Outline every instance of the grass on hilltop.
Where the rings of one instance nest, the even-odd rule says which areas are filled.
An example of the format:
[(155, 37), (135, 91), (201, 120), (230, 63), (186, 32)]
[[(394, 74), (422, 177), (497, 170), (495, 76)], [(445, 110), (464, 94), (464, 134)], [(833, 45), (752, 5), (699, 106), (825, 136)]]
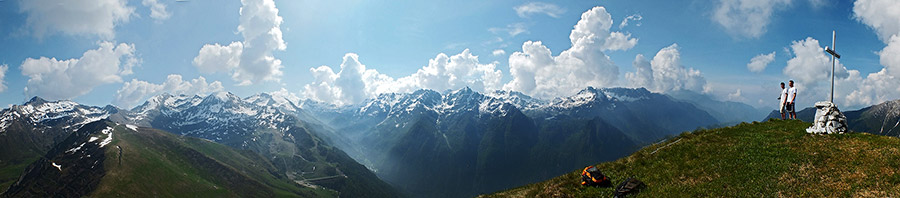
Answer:
[[(662, 142), (648, 146), (627, 157), (597, 165), (616, 185), (631, 175), (647, 184), (635, 197), (772, 197), (776, 196), (799, 197), (896, 197), (900, 195), (900, 139), (863, 133), (853, 133), (837, 135), (809, 135), (803, 130), (811, 124), (799, 121), (770, 120), (766, 122), (743, 123), (730, 127), (685, 133)], [(580, 182), (580, 169), (545, 181), (486, 195), (480, 197), (612, 197), (613, 188), (581, 187)]]

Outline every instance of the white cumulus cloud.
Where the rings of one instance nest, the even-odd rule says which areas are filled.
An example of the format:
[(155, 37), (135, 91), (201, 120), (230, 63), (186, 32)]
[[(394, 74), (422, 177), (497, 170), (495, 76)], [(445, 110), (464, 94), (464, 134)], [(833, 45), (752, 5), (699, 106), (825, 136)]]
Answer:
[(891, 75), (896, 77), (900, 77), (900, 55), (900, 39), (900, 35), (895, 34), (891, 38), (886, 47), (879, 52), (878, 53), (880, 57), (880, 62), (885, 68), (886, 72)]
[(197, 67), (200, 72), (209, 73), (221, 72), (230, 73), (240, 65), (240, 59), (243, 49), (243, 44), (240, 42), (233, 42), (225, 47), (217, 43), (215, 44), (205, 44), (200, 50), (198, 55), (193, 60), (193, 64)]
[(468, 49), (467, 49), (456, 55), (450, 56), (442, 53), (430, 60), (428, 65), (420, 69), (415, 73), (410, 76), (398, 79), (399, 83), (410, 84), (412, 89), (402, 90), (400, 91), (412, 91), (416, 89), (423, 88), (437, 90), (458, 89), (466, 86), (479, 91), (499, 89), (501, 85), (500, 80), (502, 73), (496, 69), (497, 63), (481, 64), (478, 60), (478, 56), (472, 55)]
[(359, 62), (357, 54), (347, 54), (343, 57), (343, 61), (340, 66), (341, 70), (336, 74), (329, 66), (322, 66), (310, 69), (315, 79), (313, 83), (304, 86), (304, 93), (306, 97), (310, 99), (334, 103), (339, 105), (359, 102), (368, 97), (367, 90), (367, 86), (365, 80), (370, 82), (374, 79), (362, 79), (366, 71), (366, 66)]
[(893, 35), (900, 33), (900, 16), (900, 2), (893, 0), (858, 0), (854, 2), (853, 13), (854, 18), (874, 29), (881, 40), (887, 43)]
[(642, 54), (638, 54), (633, 61), (632, 64), (635, 69), (635, 72), (629, 72), (625, 74), (625, 79), (630, 87), (644, 87), (649, 89), (653, 89), (653, 70), (651, 64)]
[(611, 32), (609, 36), (603, 44), (602, 49), (607, 50), (625, 50), (633, 48), (637, 43), (638, 39), (632, 38), (630, 33)]
[(53, 58), (41, 57), (37, 59), (27, 58), (21, 65), (22, 75), (29, 77), (25, 90), (27, 96), (40, 96), (50, 100), (69, 99), (86, 94), (91, 91), (94, 87), (105, 84), (122, 82), (121, 76), (131, 74), (131, 68), (141, 61), (134, 56), (135, 48), (133, 44), (121, 43), (117, 45), (111, 42), (99, 42), (99, 49), (88, 50), (79, 58), (60, 60)]
[(129, 82), (125, 82), (122, 88), (117, 91), (115, 95), (115, 99), (113, 103), (124, 108), (130, 108), (136, 105), (150, 97), (156, 95), (163, 93), (168, 93), (176, 95), (182, 94), (189, 95), (200, 95), (225, 90), (221, 82), (215, 81), (211, 83), (207, 83), (206, 79), (202, 76), (188, 81), (183, 80), (181, 75), (175, 74), (171, 74), (167, 76), (166, 81), (161, 84), (156, 84), (141, 80), (133, 79)]
[(773, 61), (774, 61), (775, 52), (774, 51), (768, 54), (760, 54), (756, 56), (751, 59), (750, 63), (747, 64), (747, 68), (752, 72), (757, 72), (757, 73), (761, 72)]
[(617, 80), (619, 69), (604, 53), (604, 51), (615, 50), (626, 50), (632, 48), (637, 42), (637, 38), (631, 38), (630, 34), (625, 34), (618, 32), (609, 32), (613, 22), (611, 17), (604, 7), (595, 7), (583, 13), (581, 18), (570, 33), (570, 39), (572, 47), (562, 52), (557, 56), (552, 56), (551, 50), (538, 41), (528, 41), (522, 44), (522, 52), (515, 52), (510, 55), (509, 60), (510, 72), (513, 78), (510, 82), (504, 85), (504, 89), (519, 91), (531, 95), (541, 98), (550, 98), (569, 95), (588, 86), (603, 87), (612, 86)]
[(502, 73), (496, 69), (497, 62), (486, 64), (479, 63), (477, 56), (472, 55), (467, 48), (461, 53), (451, 56), (442, 53), (430, 60), (427, 65), (419, 69), (416, 73), (396, 79), (380, 73), (374, 69), (369, 69), (359, 61), (359, 56), (350, 52), (345, 55), (340, 66), (340, 71), (336, 73), (328, 66), (322, 66), (310, 69), (315, 79), (312, 83), (305, 85), (302, 94), (305, 98), (341, 105), (357, 103), (382, 93), (409, 92), (420, 89), (430, 89), (439, 91), (469, 87), (474, 90), (478, 91), (495, 90), (500, 88)]
[(783, 8), (791, 4), (791, 0), (719, 0), (717, 5), (712, 15), (712, 20), (722, 26), (730, 34), (741, 37), (758, 38), (763, 35), (766, 31), (767, 26), (771, 23), (772, 16), (776, 9)]
[(23, 1), (19, 1), (20, 11), (26, 14), (26, 26), (31, 29), (33, 34), (39, 38), (51, 33), (60, 33), (68, 35), (97, 35), (102, 38), (109, 39), (114, 37), (116, 25), (129, 21), (134, 12), (134, 8), (126, 5), (126, 0), (120, 0), (72, 1), (44, 0), (27, 0)]
[(531, 2), (526, 4), (525, 4), (514, 7), (514, 9), (519, 16), (525, 18), (529, 17), (530, 15), (537, 14), (545, 14), (555, 18), (559, 18), (561, 14), (565, 13), (565, 10), (554, 4), (539, 2)]
[(859, 0), (854, 3), (853, 13), (856, 19), (872, 28), (886, 45), (884, 49), (879, 52), (880, 62), (885, 67), (887, 74), (897, 77), (900, 76), (900, 57), (896, 56), (900, 53), (900, 2), (889, 0)]
[(595, 7), (590, 10), (583, 13), (580, 19), (571, 32), (569, 37), (573, 47), (580, 46), (590, 47), (593, 45), (599, 45), (601, 50), (626, 50), (632, 48), (637, 42), (637, 38), (631, 38), (631, 34), (626, 34), (619, 32), (609, 32), (613, 22), (611, 17), (604, 7)]
[[(820, 45), (818, 40), (809, 37), (804, 40), (794, 41), (790, 47), (791, 51), (795, 56), (789, 60), (783, 71), (785, 75), (795, 80), (795, 82), (814, 86), (823, 81), (830, 83), (832, 66), (830, 57)], [(836, 78), (846, 78), (848, 75), (847, 69), (841, 64), (839, 60), (836, 60), (835, 67), (835, 74)]]
[(886, 0), (858, 0), (854, 2), (853, 13), (854, 18), (873, 29), (878, 36), (886, 45), (878, 54), (880, 57), (880, 64), (885, 67), (878, 72), (863, 76), (856, 70), (849, 70), (849, 77), (844, 80), (838, 80), (835, 90), (836, 99), (844, 98), (847, 105), (860, 107), (872, 105), (891, 100), (895, 100), (900, 98), (900, 76), (900, 57), (896, 56), (900, 53), (900, 1)]
[(210, 72), (227, 72), (240, 85), (248, 85), (264, 81), (279, 81), (283, 73), (281, 61), (273, 56), (273, 51), (283, 51), (287, 46), (282, 37), (280, 26), (283, 22), (283, 18), (278, 15), (279, 10), (275, 5), (273, 0), (242, 0), (242, 6), (240, 10), (240, 19), (238, 31), (243, 37), (243, 41), (236, 41), (224, 47), (218, 44), (208, 44), (203, 46), (193, 62), (201, 71)]
[(167, 11), (166, 6), (165, 4), (161, 3), (157, 0), (142, 0), (142, 5), (146, 6), (146, 7), (150, 8), (151, 14), (150, 12), (150, 17), (154, 19), (158, 22), (167, 19), (171, 16), (169, 12)]
[(844, 98), (847, 105), (862, 107), (900, 98), (900, 76), (900, 57), (896, 56), (900, 53), (900, 2), (895, 1), (873, 0), (859, 0), (854, 3), (853, 11), (855, 19), (865, 24), (874, 30), (877, 35), (886, 45), (882, 50), (876, 53), (880, 56), (880, 64), (885, 67), (878, 72), (863, 76), (856, 70), (849, 70), (850, 75), (845, 81), (838, 81), (837, 91), (836, 96)]
[(846, 80), (838, 79), (836, 81), (835, 96), (836, 102), (843, 97), (845, 105), (857, 107), (864, 107), (900, 98), (900, 86), (896, 86), (900, 83), (900, 78), (887, 74), (886, 70), (883, 69), (878, 72), (869, 74), (863, 78), (857, 70), (849, 70), (850, 75)]
[(689, 90), (704, 93), (711, 91), (705, 79), (700, 71), (692, 68), (685, 68), (680, 61), (680, 54), (677, 43), (660, 50), (651, 61), (647, 61), (643, 55), (637, 55), (633, 63), (637, 71), (626, 73), (626, 80), (632, 87), (643, 87), (655, 92), (666, 92), (682, 90)]

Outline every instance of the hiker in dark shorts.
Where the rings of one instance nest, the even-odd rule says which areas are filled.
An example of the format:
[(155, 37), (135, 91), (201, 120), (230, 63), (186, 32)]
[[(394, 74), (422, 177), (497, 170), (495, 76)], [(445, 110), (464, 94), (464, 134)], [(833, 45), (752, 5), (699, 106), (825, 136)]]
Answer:
[(790, 88), (788, 89), (787, 93), (786, 108), (789, 113), (789, 119), (797, 119), (796, 116), (796, 110), (795, 105), (797, 92), (797, 88), (795, 87), (794, 86), (794, 81), (790, 79), (789, 84)]

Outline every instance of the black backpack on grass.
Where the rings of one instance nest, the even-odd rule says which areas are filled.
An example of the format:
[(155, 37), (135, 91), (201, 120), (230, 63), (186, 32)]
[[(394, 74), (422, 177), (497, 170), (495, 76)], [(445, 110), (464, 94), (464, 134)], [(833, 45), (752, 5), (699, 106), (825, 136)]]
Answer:
[(607, 187), (611, 187), (611, 183), (610, 179), (603, 175), (601, 171), (597, 168), (593, 166), (587, 166), (583, 171), (581, 175), (582, 177), (582, 186), (594, 186)]
[(645, 184), (644, 183), (632, 177), (630, 177), (617, 186), (614, 193), (614, 197), (617, 198), (623, 198), (628, 194), (634, 193), (638, 191), (640, 187), (641, 187)]

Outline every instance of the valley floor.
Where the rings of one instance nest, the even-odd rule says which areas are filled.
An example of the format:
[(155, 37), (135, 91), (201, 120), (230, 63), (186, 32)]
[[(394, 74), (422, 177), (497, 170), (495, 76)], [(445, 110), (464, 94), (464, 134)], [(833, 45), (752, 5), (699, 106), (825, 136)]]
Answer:
[[(811, 124), (799, 121), (770, 120), (762, 123), (745, 123), (730, 127), (686, 133), (663, 142), (648, 146), (627, 157), (611, 162), (602, 163), (598, 166), (616, 185), (631, 175), (647, 184), (635, 197), (848, 197), (896, 197), (900, 195), (900, 138), (861, 133), (853, 133), (838, 135), (809, 135), (803, 130)], [(480, 197), (612, 197), (613, 188), (581, 187), (580, 182), (581, 169), (549, 180)]]

